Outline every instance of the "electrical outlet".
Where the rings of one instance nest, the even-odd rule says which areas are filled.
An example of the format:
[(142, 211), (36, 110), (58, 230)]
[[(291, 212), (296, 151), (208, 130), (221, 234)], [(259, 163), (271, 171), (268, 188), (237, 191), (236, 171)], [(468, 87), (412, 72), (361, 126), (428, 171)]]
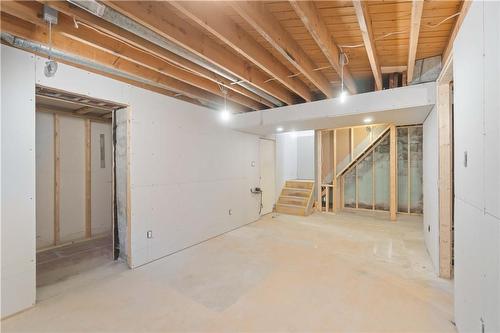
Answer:
[(147, 232), (147, 238), (150, 239), (152, 238), (152, 231), (150, 230), (148, 231)]

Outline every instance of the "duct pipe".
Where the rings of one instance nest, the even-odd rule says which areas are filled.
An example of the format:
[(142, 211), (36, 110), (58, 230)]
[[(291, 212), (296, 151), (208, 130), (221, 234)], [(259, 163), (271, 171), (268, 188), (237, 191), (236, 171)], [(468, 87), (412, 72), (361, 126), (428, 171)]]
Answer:
[[(128, 73), (94, 62), (82, 57), (74, 55), (52, 48), (51, 53), (52, 57), (99, 71), (105, 73), (141, 83), (175, 92), (175, 93), (195, 99), (205, 106), (215, 109), (219, 109), (217, 104), (203, 100), (201, 100), (195, 96), (189, 96), (184, 92), (178, 91), (168, 86), (163, 85), (154, 81), (145, 79), (139, 76), (132, 75)], [(5, 32), (1, 32), (1, 39), (10, 45), (23, 50), (33, 53), (48, 55), (50, 48), (42, 44), (33, 42), (10, 34)]]
[(237, 77), (218, 66), (196, 55), (182, 47), (168, 40), (150, 29), (145, 27), (115, 10), (101, 3), (95, 1), (81, 0), (66, 0), (69, 2), (103, 19), (108, 22), (117, 26), (165, 49), (196, 64), (206, 68), (215, 73), (233, 82), (256, 94), (279, 107), (284, 105), (280, 100), (257, 88), (246, 82), (243, 82)]

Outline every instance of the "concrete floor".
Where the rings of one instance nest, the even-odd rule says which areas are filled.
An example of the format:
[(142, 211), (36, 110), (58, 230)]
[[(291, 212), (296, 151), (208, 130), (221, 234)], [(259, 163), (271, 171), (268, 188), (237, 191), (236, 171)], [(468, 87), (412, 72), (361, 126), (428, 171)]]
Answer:
[(435, 277), (423, 241), (422, 226), (419, 218), (403, 216), (397, 224), (380, 218), (345, 213), (340, 215), (315, 214), (307, 218), (282, 215), (273, 219), (269, 215), (257, 222), (137, 269), (129, 270), (121, 263), (111, 263), (96, 269), (38, 289), (38, 297), (41, 301), (33, 308), (2, 322), (2, 332), (27, 331), (61, 332), (190, 331), (204, 332), (243, 331), (317, 331), (424, 332), (453, 332), (452, 315), (452, 283)]

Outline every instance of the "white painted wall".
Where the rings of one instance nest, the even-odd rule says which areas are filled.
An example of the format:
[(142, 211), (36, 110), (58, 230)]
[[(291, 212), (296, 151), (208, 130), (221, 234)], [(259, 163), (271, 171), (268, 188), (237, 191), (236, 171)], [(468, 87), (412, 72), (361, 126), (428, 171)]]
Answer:
[[(453, 54), (454, 90), (455, 187), (455, 321), (460, 332), (481, 331), (483, 322), (486, 332), (500, 332), (500, 183), (499, 168), (500, 152), (498, 144), (500, 140), (500, 96), (498, 88), (500, 84), (500, 2), (474, 1), (471, 6), (455, 42)], [(467, 168), (464, 164), (465, 151), (468, 155)]]
[(35, 237), (36, 233), (35, 216), (35, 64), (33, 55), (2, 46), (1, 53), (1, 196), (1, 318), (8, 316), (29, 307), (35, 303)]
[(297, 179), (305, 179), (314, 180), (314, 131), (307, 131), (309, 135), (297, 136)]
[[(131, 112), (130, 180), (131, 184), (131, 245), (132, 267), (138, 266), (258, 219), (259, 197), (250, 193), (250, 188), (259, 186), (259, 138), (253, 135), (236, 132), (221, 124), (216, 112), (126, 84), (60, 63), (56, 77), (46, 78), (43, 73), (45, 58), (35, 57), (26, 52), (2, 45), (2, 257), (2, 317), (33, 305), (35, 298), (35, 186), (35, 109), (34, 104), (35, 82), (45, 86), (129, 105)], [(153, 238), (148, 240), (145, 233), (149, 230), (153, 230)]]
[(431, 259), (436, 274), (439, 274), (439, 198), (438, 179), (439, 167), (438, 163), (439, 159), (438, 142), (438, 120), (436, 107), (434, 107), (426, 119), (423, 124), (423, 210), (423, 230), (425, 243)]

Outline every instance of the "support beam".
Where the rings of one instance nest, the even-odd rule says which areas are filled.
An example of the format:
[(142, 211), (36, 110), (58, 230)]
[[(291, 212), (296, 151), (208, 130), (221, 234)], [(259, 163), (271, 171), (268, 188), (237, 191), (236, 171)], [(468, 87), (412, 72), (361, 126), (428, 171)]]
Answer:
[(168, 8), (166, 3), (158, 2), (128, 1), (120, 1), (111, 2), (107, 1), (106, 4), (123, 14), (150, 29), (169, 40), (179, 45), (202, 58), (222, 68), (259, 89), (262, 90), (287, 104), (294, 104), (296, 98), (290, 91), (278, 84), (273, 82), (267, 82), (269, 77), (257, 69), (249, 63), (239, 58), (233, 53), (222, 47), (209, 37), (193, 27), (186, 24), (184, 20), (176, 15)]
[(460, 14), (457, 19), (447, 44), (443, 53), (442, 60), (442, 64), (450, 63), (451, 61), (453, 50), (453, 44), (456, 37), (464, 19), (470, 7), (472, 0), (466, 0), (462, 1), (462, 5), (461, 9)]
[(396, 221), (397, 215), (397, 151), (396, 147), (397, 143), (396, 136), (396, 128), (394, 124), (391, 124), (390, 127), (390, 218), (392, 221)]
[(220, 14), (223, 10), (218, 4), (211, 2), (198, 2), (194, 3), (183, 1), (168, 2), (193, 21), (209, 32), (214, 35), (261, 69), (269, 75), (307, 101), (312, 101), (313, 97), (307, 85), (296, 77), (290, 77), (292, 73), (277, 59), (268, 51), (264, 48), (247, 32), (239, 26), (227, 16)]
[(413, 78), (414, 69), (420, 29), (422, 15), (424, 2), (423, 0), (413, 0), (412, 4), (411, 15), (410, 31), (409, 44), (408, 50), (409, 50), (408, 56), (407, 75), (407, 83), (411, 82)]
[(85, 237), (90, 239), (92, 235), (91, 226), (91, 123), (89, 119), (86, 119), (85, 122)]
[(315, 131), (316, 137), (316, 159), (317, 163), (316, 168), (316, 179), (317, 199), (317, 208), (320, 213), (322, 210), (322, 171), (322, 134), (321, 130), (317, 130)]
[(355, 9), (356, 15), (361, 32), (364, 44), (370, 64), (373, 73), (375, 84), (375, 90), (381, 90), (383, 86), (382, 79), (381, 71), (378, 58), (376, 51), (371, 24), (371, 20), (364, 1), (360, 0), (353, 0), (353, 5)]
[(83, 107), (74, 111), (75, 114), (84, 115), (89, 113), (92, 112), (92, 107), (86, 106), (84, 107)]
[[(129, 45), (140, 49), (181, 68), (217, 83), (223, 85), (228, 89), (248, 97), (259, 103), (273, 108), (275, 105), (255, 93), (250, 91), (228, 79), (211, 71), (206, 68), (169, 51), (158, 45), (110, 23), (79, 8), (65, 1), (39, 1), (42, 3), (47, 3), (53, 8), (79, 22), (80, 26), (84, 24), (91, 28), (96, 29), (96, 33), (104, 34), (118, 39)], [(6, 7), (2, 3), (2, 10)]]
[(248, 23), (269, 43), (281, 54), (301, 73), (317, 87), (327, 98), (333, 98), (334, 94), (331, 85), (323, 74), (315, 69), (317, 67), (300, 46), (281, 25), (271, 13), (264, 7), (263, 3), (256, 1), (235, 1), (230, 3), (237, 13)]
[(60, 167), (60, 123), (58, 114), (54, 114), (53, 118), (54, 120), (54, 245), (58, 245), (60, 242), (60, 180), (61, 176)]
[(453, 125), (452, 114), (452, 96), (450, 82), (437, 85), (437, 105), (439, 149), (439, 241), (439, 276), (447, 279), (451, 279), (453, 275), (452, 262), (453, 218), (453, 142), (452, 129)]
[[(340, 53), (338, 48), (329, 32), (327, 27), (320, 15), (313, 1), (303, 1), (291, 0), (290, 3), (293, 8), (325, 56), (334, 70), (335, 70), (340, 77), (341, 73)], [(356, 94), (357, 90), (355, 82), (348, 68), (344, 65), (343, 73), (345, 85), (351, 94)]]

